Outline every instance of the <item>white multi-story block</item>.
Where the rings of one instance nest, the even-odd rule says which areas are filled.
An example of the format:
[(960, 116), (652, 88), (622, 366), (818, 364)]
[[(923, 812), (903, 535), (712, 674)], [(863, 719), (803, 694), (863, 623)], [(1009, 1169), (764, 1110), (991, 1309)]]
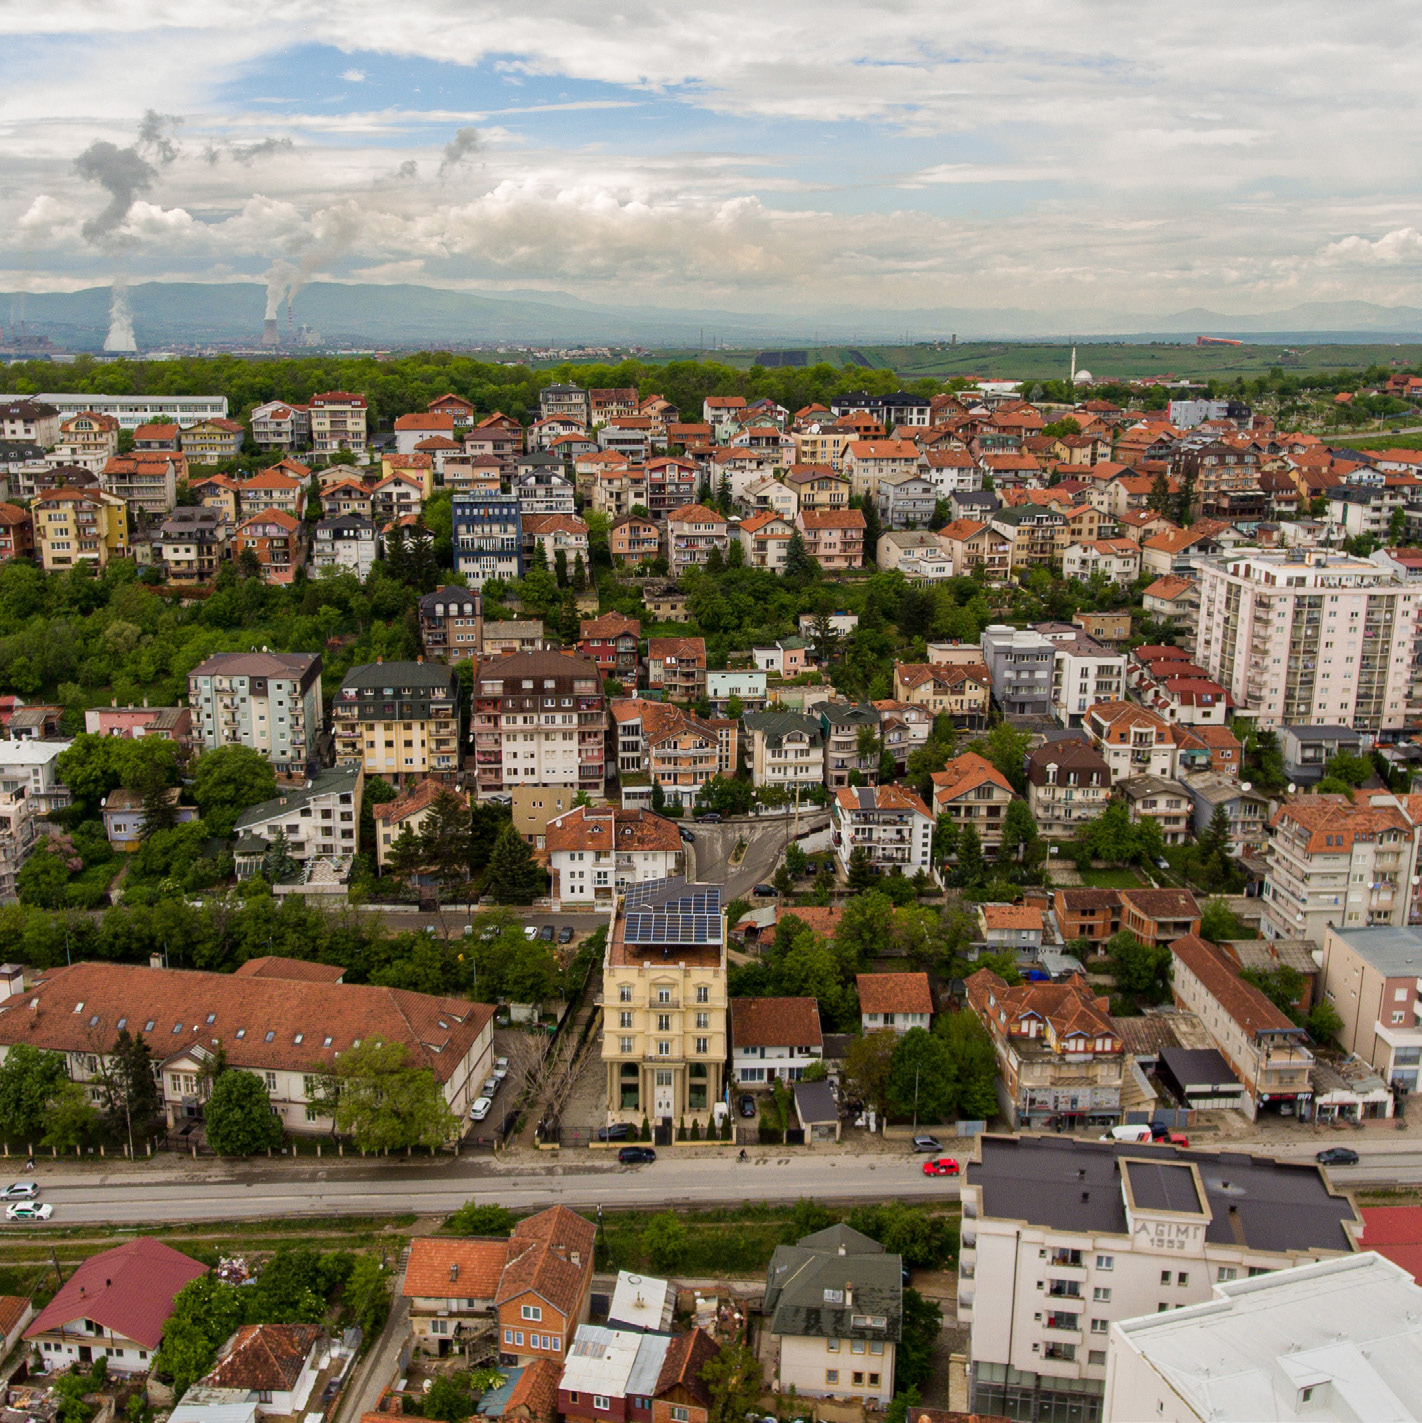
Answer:
[(1272, 727), (1288, 723), (1338, 723), (1369, 730), (1398, 728), (1409, 719), (1420, 590), (1366, 559), (1317, 551), (1248, 552), (1220, 555), (1203, 561), (1198, 571), (1200, 602), (1195, 661), (1232, 694), (1237, 712), (1257, 717), (1259, 726)]
[(1052, 665), (1052, 713), (1063, 727), (1081, 726), (1088, 710), (1098, 703), (1119, 700), (1125, 693), (1126, 654), (1111, 649), (1089, 637), (1072, 624), (1038, 624), (1036, 629), (1054, 643), (1055, 655)]
[(847, 874), (850, 857), (856, 848), (864, 848), (872, 865), (881, 873), (890, 873), (896, 868), (911, 877), (920, 870), (933, 876), (930, 853), (934, 821), (922, 799), (913, 791), (898, 785), (844, 787), (835, 791), (831, 806), (831, 820), (839, 859)]
[(217, 654), (189, 672), (188, 682), (194, 739), (206, 750), (238, 743), (266, 754), (280, 772), (301, 772), (315, 755), (316, 740), (323, 726), (321, 679), (322, 661), (319, 653), (273, 653), (263, 652)]
[(1217, 1284), (1350, 1253), (1362, 1223), (1353, 1205), (1313, 1162), (1281, 1162), (1258, 1156), (1126, 1143), (1083, 1141), (1055, 1135), (1022, 1138), (980, 1136), (963, 1181), (958, 1321), (970, 1328), (970, 1406), (974, 1413), (1032, 1418), (1060, 1416), (1099, 1421), (1106, 1382), (1108, 1341), (1113, 1322), (1206, 1302)]
[(684, 866), (683, 847), (678, 828), (672, 821), (646, 810), (628, 810), (605, 805), (577, 807), (548, 821), (545, 836), (551, 874), (551, 908), (607, 909), (628, 884), (671, 878), (681, 873)]

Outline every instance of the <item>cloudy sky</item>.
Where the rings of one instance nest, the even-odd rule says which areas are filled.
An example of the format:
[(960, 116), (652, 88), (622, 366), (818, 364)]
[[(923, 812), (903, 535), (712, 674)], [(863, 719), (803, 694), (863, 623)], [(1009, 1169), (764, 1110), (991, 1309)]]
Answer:
[(338, 279), (570, 293), (588, 300), (789, 312), (981, 307), (1161, 314), (1196, 305), (1243, 314), (1324, 299), (1422, 305), (1422, 135), (1416, 98), (1422, 7), (1382, 0), (1360, 7), (1315, 0), (1221, 4), (814, 0), (542, 0), (536, 4), (457, 0), (63, 0), (0, 0), (6, 59), (0, 93), (0, 288), (75, 289), (127, 272), (133, 279)]

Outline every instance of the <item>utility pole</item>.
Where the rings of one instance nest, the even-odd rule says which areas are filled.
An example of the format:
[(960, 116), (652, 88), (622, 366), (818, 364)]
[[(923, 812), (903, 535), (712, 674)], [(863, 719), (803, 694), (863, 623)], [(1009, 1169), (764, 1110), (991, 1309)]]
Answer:
[(917, 1134), (918, 1101), (919, 1093), (919, 1074), (920, 1070), (917, 1066), (915, 1069), (915, 1089), (914, 1100), (913, 1131), (916, 1136)]

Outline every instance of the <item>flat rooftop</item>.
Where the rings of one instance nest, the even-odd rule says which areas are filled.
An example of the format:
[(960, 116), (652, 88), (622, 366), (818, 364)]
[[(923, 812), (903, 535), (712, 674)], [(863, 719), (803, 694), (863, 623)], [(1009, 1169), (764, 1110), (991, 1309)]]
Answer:
[[(1313, 1162), (1282, 1162), (1241, 1152), (1210, 1152), (1164, 1145), (1076, 1140), (1068, 1137), (1013, 1137), (989, 1135), (981, 1137), (981, 1159), (967, 1164), (967, 1183), (981, 1188), (981, 1215), (1064, 1231), (1128, 1235), (1123, 1185), (1123, 1163), (1148, 1162), (1193, 1164), (1199, 1173), (1211, 1215), (1205, 1234), (1208, 1242), (1270, 1252), (1316, 1249), (1351, 1251), (1355, 1248), (1348, 1227), (1361, 1228), (1361, 1221), (1347, 1197), (1331, 1192), (1320, 1169)], [(1162, 1196), (1171, 1189), (1163, 1176), (1145, 1188)], [(1124, 1168), (1138, 1173), (1132, 1180), (1146, 1181), (1133, 1163)]]
[(1349, 929), (1331, 928), (1330, 932), (1345, 942), (1378, 971), (1389, 977), (1422, 977), (1422, 932), (1410, 928), (1386, 926), (1371, 928)]

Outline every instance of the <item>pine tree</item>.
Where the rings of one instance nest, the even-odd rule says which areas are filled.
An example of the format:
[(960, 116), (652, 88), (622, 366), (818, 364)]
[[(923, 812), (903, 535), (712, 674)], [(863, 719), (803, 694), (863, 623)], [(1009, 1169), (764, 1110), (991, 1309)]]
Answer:
[(292, 855), (284, 829), (278, 825), (263, 860), (263, 873), (269, 884), (281, 883), (299, 872), (300, 866)]
[(802, 534), (796, 527), (791, 533), (786, 544), (784, 568), (784, 575), (787, 580), (811, 578), (818, 572), (816, 561), (810, 556)]
[(723, 572), (725, 565), (724, 557), (720, 548), (713, 545), (708, 552), (705, 567), (707, 574), (715, 576)]
[(567, 555), (565, 550), (560, 549), (555, 551), (554, 560), (554, 570), (557, 584), (560, 589), (565, 589), (569, 587)]
[(529, 848), (511, 821), (501, 833), (495, 845), (488, 867), (486, 886), (497, 902), (509, 904), (527, 904), (532, 902), (542, 886), (542, 875), (532, 858)]
[(404, 529), (393, 525), (387, 533), (385, 543), (385, 558), (386, 570), (391, 578), (403, 584), (409, 581), (409, 552)]
[(877, 567), (877, 546), (882, 530), (875, 499), (866, 496), (861, 511), (865, 520), (865, 528), (863, 538), (863, 564), (868, 567)]
[(572, 587), (575, 592), (582, 593), (587, 589), (588, 583), (586, 566), (582, 553), (578, 552), (575, 556), (572, 575)]
[(847, 875), (848, 888), (852, 894), (857, 894), (873, 888), (876, 876), (866, 848), (862, 846), (856, 846), (852, 851), (849, 859)]
[(178, 823), (176, 802), (177, 796), (166, 783), (166, 779), (156, 767), (143, 776), (141, 785), (134, 786), (142, 796), (142, 819), (140, 829), (141, 838), (146, 839), (157, 831), (173, 829)]
[(424, 851), (420, 837), (408, 822), (398, 834), (386, 857), (386, 870), (397, 879), (405, 881), (421, 871), (424, 864)]
[(1164, 517), (1169, 515), (1170, 495), (1167, 478), (1164, 472), (1159, 472), (1154, 478), (1150, 494), (1147, 501), (1147, 506), (1151, 511)]
[(533, 546), (533, 552), (527, 563), (528, 568), (545, 571), (549, 570), (545, 544), (544, 540), (535, 538)]
[(730, 540), (725, 558), (725, 569), (738, 569), (744, 566), (744, 547), (739, 537)]
[(717, 507), (722, 514), (728, 513), (732, 506), (732, 492), (728, 474), (723, 471), (719, 484), (717, 494)]
[(441, 790), (434, 798), (423, 821), (419, 838), (419, 844), (426, 868), (436, 881), (442, 893), (468, 882), (472, 855), (472, 826), (470, 808), (449, 790)]
[(986, 872), (980, 836), (973, 824), (966, 824), (960, 831), (957, 848), (957, 881), (960, 886), (970, 888), (981, 884), (985, 881)]

